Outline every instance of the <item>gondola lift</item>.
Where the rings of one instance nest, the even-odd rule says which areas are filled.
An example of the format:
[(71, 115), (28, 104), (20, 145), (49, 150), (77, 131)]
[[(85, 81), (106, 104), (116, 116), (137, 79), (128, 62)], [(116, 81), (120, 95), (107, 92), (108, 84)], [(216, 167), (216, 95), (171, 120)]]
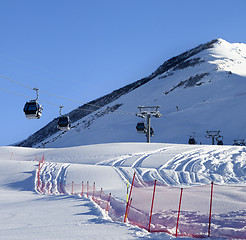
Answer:
[(215, 139), (217, 140), (217, 145), (224, 145), (223, 142), (223, 136), (219, 136)]
[(193, 132), (193, 136), (190, 136), (189, 141), (188, 139), (188, 144), (193, 145), (197, 144), (197, 142), (195, 140), (195, 132)]
[(60, 116), (58, 120), (58, 126), (57, 124), (58, 129), (63, 131), (70, 130), (70, 120), (68, 115), (63, 115), (61, 114), (61, 110), (63, 107), (64, 106), (60, 106)]
[(191, 136), (190, 137), (188, 143), (192, 145), (196, 144), (195, 138)]
[(139, 133), (143, 133), (147, 130), (146, 129), (144, 122), (138, 122), (136, 128)]
[(38, 90), (40, 90), (36, 88), (32, 89), (35, 90), (37, 95), (36, 99), (34, 100), (30, 100), (30, 101), (25, 103), (25, 105), (23, 109), (24, 112), (26, 117), (29, 119), (39, 119), (41, 117), (43, 108), (37, 101), (39, 96), (38, 94)]
[(154, 131), (152, 127), (150, 127), (150, 135), (151, 137), (154, 136)]

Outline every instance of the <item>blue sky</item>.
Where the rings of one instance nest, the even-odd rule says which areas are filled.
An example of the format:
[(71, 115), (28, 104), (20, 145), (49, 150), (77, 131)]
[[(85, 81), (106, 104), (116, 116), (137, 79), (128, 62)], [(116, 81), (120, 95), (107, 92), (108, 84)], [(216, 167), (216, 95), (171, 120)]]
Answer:
[(241, 42), (246, 43), (246, 34), (245, 29), (246, 17), (245, 13), (246, 5), (246, 0), (120, 0), (44, 0), (40, 1), (26, 0), (1, 0), (0, 5), (0, 24), (1, 28), (0, 47), (0, 75), (11, 79), (31, 88), (38, 87), (41, 91), (76, 100), (79, 102), (69, 101), (40, 93), (40, 102), (44, 107), (43, 116), (38, 120), (27, 120), (22, 110), (26, 100), (35, 98), (35, 92), (30, 89), (0, 77), (0, 107), (1, 115), (0, 122), (1, 130), (0, 145), (7, 145), (24, 139), (45, 125), (59, 115), (59, 105), (65, 105), (63, 113), (70, 111), (83, 103), (93, 100), (110, 92), (149, 75), (166, 60), (200, 44), (216, 38), (222, 38), (230, 42)]

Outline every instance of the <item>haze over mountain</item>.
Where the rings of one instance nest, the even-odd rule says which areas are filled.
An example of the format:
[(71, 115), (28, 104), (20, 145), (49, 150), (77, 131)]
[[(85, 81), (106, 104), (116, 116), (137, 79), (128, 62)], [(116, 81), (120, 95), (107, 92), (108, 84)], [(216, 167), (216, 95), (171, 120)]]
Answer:
[(143, 120), (135, 116), (139, 106), (160, 106), (161, 118), (152, 118), (151, 122), (155, 135), (151, 138), (151, 142), (164, 143), (187, 143), (190, 136), (194, 135), (197, 142), (204, 144), (211, 144), (211, 139), (205, 138), (206, 131), (220, 130), (220, 134), (223, 138), (224, 144), (233, 144), (233, 140), (245, 138), (246, 131), (246, 114), (243, 107), (246, 102), (246, 44), (240, 43), (229, 43), (222, 39), (216, 39), (181, 54), (165, 62), (151, 75), (95, 100), (76, 109), (68, 114), (72, 123), (71, 131), (62, 132), (57, 130), (57, 118), (24, 141), (20, 142), (17, 146), (40, 147), (44, 144), (48, 147), (67, 147), (91, 144), (121, 142), (146, 142), (145, 134), (136, 133), (136, 123)]

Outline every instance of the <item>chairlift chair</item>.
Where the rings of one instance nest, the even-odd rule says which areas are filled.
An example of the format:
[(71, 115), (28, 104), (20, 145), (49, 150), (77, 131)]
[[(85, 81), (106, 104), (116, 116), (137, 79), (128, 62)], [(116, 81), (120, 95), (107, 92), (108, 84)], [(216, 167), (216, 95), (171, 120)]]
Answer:
[(245, 146), (245, 140), (243, 139), (237, 139), (239, 140), (234, 140), (234, 141), (233, 145), (236, 146)]

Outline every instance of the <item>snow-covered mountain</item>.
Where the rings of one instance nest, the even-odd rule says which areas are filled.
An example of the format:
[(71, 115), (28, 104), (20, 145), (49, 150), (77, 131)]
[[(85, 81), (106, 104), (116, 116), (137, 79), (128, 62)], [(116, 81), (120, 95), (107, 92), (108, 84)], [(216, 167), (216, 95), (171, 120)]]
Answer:
[(160, 106), (161, 118), (152, 118), (151, 122), (155, 135), (151, 138), (151, 142), (180, 143), (187, 143), (190, 136), (195, 136), (196, 143), (211, 144), (211, 139), (205, 137), (207, 131), (220, 131), (224, 144), (233, 144), (233, 140), (246, 138), (246, 115), (244, 108), (246, 101), (246, 44), (240, 43), (229, 43), (222, 39), (217, 39), (199, 46), (175, 57), (165, 62), (151, 75), (95, 100), (76, 109), (68, 114), (72, 122), (72, 127), (70, 131), (62, 132), (57, 131), (57, 119), (55, 119), (46, 126), (25, 140), (18, 144), (18, 146), (39, 147), (43, 144), (47, 147), (66, 147), (100, 143), (121, 142), (146, 142), (145, 134), (136, 133), (136, 123), (143, 120), (137, 117), (138, 106)]

